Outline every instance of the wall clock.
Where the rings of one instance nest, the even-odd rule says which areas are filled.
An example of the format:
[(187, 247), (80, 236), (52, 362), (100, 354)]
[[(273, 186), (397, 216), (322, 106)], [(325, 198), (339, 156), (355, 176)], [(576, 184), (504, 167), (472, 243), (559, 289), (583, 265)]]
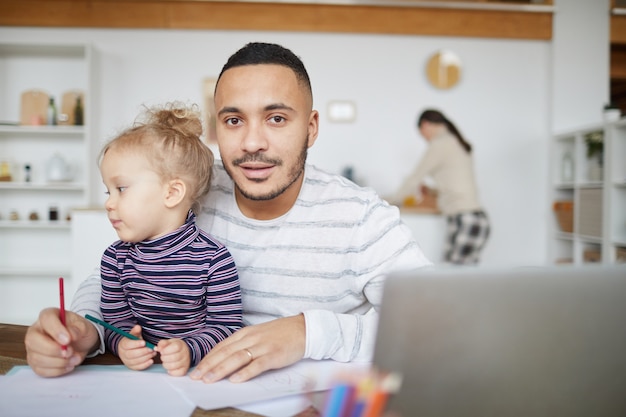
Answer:
[(460, 80), (462, 67), (460, 58), (454, 52), (446, 50), (440, 50), (430, 57), (426, 66), (426, 73), (429, 83), (433, 86), (440, 89), (449, 89), (456, 85)]

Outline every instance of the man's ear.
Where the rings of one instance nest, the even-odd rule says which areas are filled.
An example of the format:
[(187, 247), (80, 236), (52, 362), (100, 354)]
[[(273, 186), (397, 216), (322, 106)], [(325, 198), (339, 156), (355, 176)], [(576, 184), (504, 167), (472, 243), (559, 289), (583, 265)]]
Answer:
[(175, 179), (168, 182), (167, 187), (165, 198), (165, 203), (166, 207), (171, 208), (175, 207), (183, 201), (185, 197), (186, 193), (186, 184), (180, 179)]

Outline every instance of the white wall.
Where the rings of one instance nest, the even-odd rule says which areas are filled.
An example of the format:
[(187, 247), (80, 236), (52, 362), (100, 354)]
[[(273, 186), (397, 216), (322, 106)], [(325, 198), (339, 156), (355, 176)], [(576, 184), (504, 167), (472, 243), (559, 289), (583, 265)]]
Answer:
[(554, 132), (558, 132), (577, 128), (584, 125), (599, 123), (603, 120), (602, 116), (603, 106), (609, 102), (610, 92), (610, 35), (609, 14), (610, 0), (558, 0), (553, 27), (553, 72), (552, 77), (553, 109), (552, 128)]
[[(97, 54), (98, 87), (94, 95), (96, 153), (101, 143), (132, 122), (142, 105), (180, 99), (201, 103), (201, 84), (204, 77), (216, 76), (229, 55), (249, 41), (277, 42), (291, 49), (302, 58), (309, 71), (313, 86), (315, 106), (321, 113), (320, 136), (309, 154), (309, 161), (328, 170), (339, 173), (347, 165), (353, 166), (358, 180), (385, 195), (391, 193), (417, 162), (425, 145), (415, 129), (416, 116), (426, 107), (436, 107), (445, 112), (474, 146), (478, 181), (482, 200), (493, 221), (493, 233), (483, 258), (485, 264), (541, 264), (547, 261), (546, 230), (551, 214), (547, 194), (549, 140), (554, 106), (578, 109), (577, 101), (560, 99), (553, 102), (554, 77), (561, 77), (554, 60), (559, 54), (552, 42), (437, 37), (226, 31), (139, 30), (0, 28), (0, 41), (48, 42), (78, 41), (93, 43)], [(456, 52), (464, 64), (460, 83), (452, 90), (442, 91), (429, 86), (425, 76), (425, 63), (431, 55), (442, 48)], [(355, 123), (332, 123), (327, 118), (327, 103), (332, 100), (352, 100), (358, 108)], [(581, 59), (579, 64), (590, 67), (584, 72), (586, 87), (604, 96), (604, 85), (608, 82), (592, 63)], [(426, 244), (441, 237), (421, 234), (418, 229), (415, 237)], [(582, 56), (597, 46), (573, 48)], [(94, 163), (95, 186), (101, 187)], [(585, 34), (595, 30), (587, 25)], [(593, 108), (601, 106), (605, 96)], [(567, 40), (560, 38), (561, 48)]]

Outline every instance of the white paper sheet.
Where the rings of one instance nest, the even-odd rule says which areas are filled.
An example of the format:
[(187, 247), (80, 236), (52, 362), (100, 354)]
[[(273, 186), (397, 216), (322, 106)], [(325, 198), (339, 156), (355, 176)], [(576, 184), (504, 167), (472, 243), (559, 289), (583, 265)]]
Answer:
[(235, 384), (225, 380), (210, 384), (192, 380), (188, 377), (169, 377), (161, 365), (156, 365), (145, 371), (132, 371), (123, 366), (86, 365), (67, 375), (56, 378), (43, 378), (38, 376), (27, 366), (16, 367), (6, 376), (0, 379), (0, 416), (21, 417), (106, 417), (131, 415), (157, 417), (189, 417), (196, 406), (205, 409), (236, 407), (274, 417), (282, 417), (296, 414), (310, 405), (311, 393), (329, 389), (336, 380), (369, 369), (369, 363), (340, 363), (332, 361), (303, 360), (287, 368), (267, 372), (247, 382)]
[(236, 406), (237, 409), (266, 417), (292, 417), (300, 413), (306, 409), (312, 407), (317, 410), (323, 410), (328, 392), (326, 391), (320, 391), (318, 392), (292, 395), (287, 397), (282, 397), (253, 403)]
[(79, 417), (144, 416), (157, 417), (190, 416), (196, 406), (172, 389), (166, 380), (170, 378), (164, 371), (160, 373), (159, 368), (149, 372), (131, 371), (122, 366), (104, 366), (88, 365), (79, 367), (76, 371), (58, 378), (43, 378), (38, 376), (28, 367), (17, 367), (7, 376), (0, 381), (0, 416), (23, 417)]
[(357, 372), (362, 372), (370, 368), (370, 363), (342, 363), (330, 361), (303, 360), (291, 366), (279, 370), (269, 371), (249, 381), (235, 384), (225, 380), (210, 384), (185, 378), (169, 379), (169, 383), (187, 396), (197, 406), (204, 409), (212, 409), (237, 406), (298, 394), (325, 390), (329, 389), (336, 380)]

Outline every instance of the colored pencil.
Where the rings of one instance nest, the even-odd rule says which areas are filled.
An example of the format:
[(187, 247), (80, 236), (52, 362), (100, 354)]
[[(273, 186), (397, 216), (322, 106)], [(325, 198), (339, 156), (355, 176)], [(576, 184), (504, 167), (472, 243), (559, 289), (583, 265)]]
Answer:
[(337, 384), (331, 391), (328, 397), (323, 417), (349, 417), (349, 411), (351, 410), (353, 401), (354, 401), (355, 387), (350, 384), (343, 383), (345, 384)]
[[(66, 326), (65, 310), (64, 295), (64, 279), (60, 276), (58, 280), (59, 284), (59, 289), (60, 305), (59, 314), (60, 320), (64, 327)], [(62, 344), (62, 348), (65, 352), (67, 350), (67, 346)]]
[[(141, 340), (141, 339), (112, 325), (96, 318), (86, 313), (85, 318), (95, 323), (99, 324), (112, 331), (118, 334), (133, 340)], [(145, 341), (145, 345), (149, 348), (154, 350), (156, 346), (148, 341)]]

